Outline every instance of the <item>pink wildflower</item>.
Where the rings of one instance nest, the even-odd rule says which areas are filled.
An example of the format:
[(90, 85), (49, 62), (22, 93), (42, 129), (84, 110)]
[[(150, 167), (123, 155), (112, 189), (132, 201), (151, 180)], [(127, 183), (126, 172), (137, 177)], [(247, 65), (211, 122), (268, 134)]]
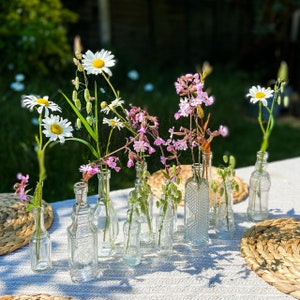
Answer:
[(94, 164), (87, 164), (85, 165), (81, 165), (79, 169), (79, 170), (82, 174), (82, 181), (87, 182), (88, 182), (88, 180), (96, 174), (100, 172), (98, 165)]
[(17, 179), (21, 181), (20, 183), (16, 183), (14, 184), (15, 194), (18, 195), (19, 195), (20, 200), (25, 201), (27, 199), (26, 194), (26, 187), (29, 180), (29, 176), (28, 174), (25, 176), (21, 174), (23, 173), (18, 173), (17, 175)]
[(107, 158), (104, 164), (107, 164), (108, 167), (115, 170), (117, 172), (119, 172), (121, 168), (117, 166), (117, 162), (119, 161), (119, 158), (114, 156), (111, 156)]

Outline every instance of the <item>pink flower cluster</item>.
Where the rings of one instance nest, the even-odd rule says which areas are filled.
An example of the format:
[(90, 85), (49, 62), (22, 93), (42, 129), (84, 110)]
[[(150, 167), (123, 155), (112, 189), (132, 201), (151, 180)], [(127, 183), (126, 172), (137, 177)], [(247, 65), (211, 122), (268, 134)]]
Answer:
[(176, 93), (181, 96), (180, 97), (179, 109), (174, 116), (176, 120), (182, 117), (187, 117), (194, 113), (198, 106), (205, 104), (205, 106), (209, 106), (214, 103), (214, 99), (212, 96), (208, 96), (207, 92), (203, 91), (204, 85), (200, 80), (200, 75), (197, 73), (193, 75), (191, 74), (187, 74), (182, 76), (178, 78), (175, 84)]
[[(159, 124), (156, 117), (149, 115), (147, 111), (139, 107), (131, 105), (130, 111), (126, 110), (127, 116), (127, 121), (129, 122), (130, 126), (135, 133), (129, 137), (129, 142), (126, 147), (126, 149), (128, 152), (128, 161), (127, 166), (130, 167), (134, 166), (134, 161), (141, 161), (145, 155), (149, 155), (155, 152), (155, 150), (151, 143), (150, 138), (154, 140), (158, 137), (158, 130)], [(131, 143), (133, 149), (128, 148)]]
[(210, 144), (213, 138), (219, 135), (224, 137), (228, 135), (228, 128), (220, 124), (219, 129), (211, 131), (208, 127), (208, 123), (210, 118), (210, 114), (206, 117), (202, 106), (211, 106), (214, 102), (214, 97), (207, 94), (204, 90), (204, 84), (201, 78), (201, 74), (195, 73), (197, 74), (187, 74), (179, 77), (175, 83), (176, 92), (180, 97), (179, 110), (175, 113), (174, 118), (177, 120), (182, 117), (189, 117), (189, 128), (182, 127), (177, 131), (175, 131), (173, 126), (170, 130), (171, 137), (175, 136), (180, 137), (176, 140), (173, 139), (169, 146), (177, 150), (185, 150), (189, 148), (197, 147), (202, 151), (210, 152)]
[(22, 182), (16, 183), (14, 184), (15, 194), (18, 195), (19, 195), (20, 200), (25, 201), (26, 201), (27, 198), (26, 193), (26, 187), (29, 180), (29, 176), (28, 174), (25, 176), (20, 173), (17, 174), (17, 179), (21, 181)]

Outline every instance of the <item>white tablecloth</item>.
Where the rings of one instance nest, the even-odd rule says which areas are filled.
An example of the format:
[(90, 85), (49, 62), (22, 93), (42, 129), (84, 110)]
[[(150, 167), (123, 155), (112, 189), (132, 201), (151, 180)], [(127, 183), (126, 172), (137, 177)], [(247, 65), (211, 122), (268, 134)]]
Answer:
[[(0, 295), (11, 294), (18, 294), (47, 293), (53, 295), (61, 295), (72, 296), (77, 299), (181, 299), (293, 299), (267, 283), (250, 270), (241, 256), (239, 244), (243, 233), (254, 224), (248, 221), (246, 217), (247, 200), (234, 205), (236, 231), (234, 239), (230, 241), (211, 240), (209, 245), (203, 248), (192, 248), (182, 243), (179, 236), (174, 244), (174, 254), (169, 257), (159, 257), (145, 249), (141, 264), (135, 268), (122, 264), (121, 255), (100, 264), (98, 280), (92, 283), (80, 284), (72, 284), (67, 267), (67, 240), (66, 229), (71, 220), (70, 216), (74, 200), (66, 200), (52, 204), (54, 212), (54, 221), (50, 230), (53, 246), (53, 253), (54, 269), (48, 273), (36, 274), (31, 271), (28, 246), (6, 255), (0, 257)], [(272, 180), (269, 203), (270, 213), (270, 218), (289, 217), (300, 217), (300, 157), (298, 158), (269, 163), (269, 170)], [(130, 189), (111, 192), (112, 199), (119, 213), (121, 224), (124, 220), (127, 207), (127, 196)], [(248, 182), (253, 166), (237, 169), (236, 175)], [(182, 224), (183, 208), (179, 207), (178, 213), (179, 219), (179, 225)], [(89, 197), (90, 203), (95, 203), (95, 197)], [(121, 231), (119, 238), (121, 243), (123, 235)]]

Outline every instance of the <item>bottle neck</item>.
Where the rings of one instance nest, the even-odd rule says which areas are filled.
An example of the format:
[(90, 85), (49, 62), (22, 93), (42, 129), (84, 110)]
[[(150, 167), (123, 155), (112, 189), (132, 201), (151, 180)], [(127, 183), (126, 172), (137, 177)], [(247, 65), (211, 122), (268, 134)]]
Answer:
[(197, 163), (194, 163), (192, 166), (192, 171), (193, 177), (197, 178), (201, 178), (200, 177), (202, 173), (201, 171), (202, 169), (201, 164)]
[(41, 232), (45, 230), (44, 223), (44, 208), (42, 205), (41, 207), (37, 207), (33, 209), (34, 216), (35, 230), (36, 232), (39, 231)]
[(74, 191), (76, 203), (78, 205), (82, 205), (86, 203), (87, 201), (88, 186), (87, 183), (83, 182), (78, 182), (74, 184)]
[(136, 174), (135, 185), (140, 185), (142, 182), (145, 176), (145, 172), (147, 171), (147, 163), (143, 161), (144, 162), (136, 162), (135, 166)]
[(268, 158), (268, 152), (257, 151), (257, 157), (255, 167), (256, 170), (260, 172), (265, 171), (266, 171), (268, 164), (267, 160)]
[(75, 198), (76, 202), (73, 209), (73, 213), (76, 215), (85, 214), (85, 212), (89, 212), (90, 208), (89, 204), (87, 202), (88, 184), (85, 182), (78, 182), (74, 184), (74, 190)]
[(109, 201), (110, 189), (110, 177), (111, 175), (110, 170), (106, 169), (103, 169), (97, 174), (98, 178), (98, 201), (105, 201), (105, 202)]
[(202, 177), (208, 180), (212, 179), (211, 178), (211, 170), (212, 156), (212, 152), (203, 152), (202, 155)]

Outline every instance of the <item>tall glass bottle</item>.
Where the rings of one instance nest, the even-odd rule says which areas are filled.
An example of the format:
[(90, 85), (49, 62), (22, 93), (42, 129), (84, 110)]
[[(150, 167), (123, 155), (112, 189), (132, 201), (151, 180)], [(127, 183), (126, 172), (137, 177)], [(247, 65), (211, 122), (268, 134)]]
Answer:
[(219, 204), (217, 210), (216, 222), (215, 229), (218, 238), (228, 240), (233, 238), (235, 229), (234, 218), (233, 206), (232, 183), (232, 178), (229, 176), (226, 180), (222, 182), (219, 191)]
[(79, 182), (74, 185), (75, 198), (76, 202), (73, 207), (72, 220), (72, 224), (67, 228), (68, 238), (69, 271), (72, 281), (78, 283), (85, 282), (93, 280), (97, 277), (98, 271), (97, 242), (97, 229), (91, 219), (91, 211), (90, 206), (87, 202), (88, 185), (84, 182)]
[(249, 220), (254, 221), (262, 221), (268, 219), (268, 206), (269, 192), (271, 185), (271, 181), (269, 173), (267, 171), (267, 166), (268, 152), (264, 152), (258, 151), (257, 154), (257, 158), (255, 166), (255, 170), (252, 173), (250, 177), (249, 192), (249, 199), (248, 204), (247, 213)]
[(129, 203), (129, 207), (127, 215), (127, 219), (124, 224), (123, 229), (124, 237), (123, 260), (124, 263), (130, 266), (135, 266), (140, 264), (141, 260), (140, 239), (140, 235), (141, 225), (137, 218), (137, 208), (135, 203)]
[(194, 245), (204, 245), (208, 243), (209, 238), (208, 234), (209, 224), (210, 191), (209, 180), (210, 173), (211, 167), (211, 157), (210, 153), (203, 153), (202, 158), (202, 166), (196, 163), (192, 165), (192, 177), (187, 180), (185, 186), (184, 215), (185, 239), (188, 242)]
[(51, 251), (51, 241), (50, 236), (44, 225), (44, 207), (42, 207), (33, 209), (34, 217), (34, 231), (31, 237), (30, 242), (30, 247), (31, 267), (33, 271), (37, 272), (41, 272), (49, 270), (52, 268)]
[(153, 214), (153, 195), (151, 191), (151, 188), (147, 181), (148, 177), (147, 164), (146, 162), (137, 162), (135, 166), (136, 170), (136, 177), (134, 190), (130, 192), (129, 197), (132, 199), (131, 202), (134, 202), (137, 210), (137, 220), (141, 223), (140, 241), (147, 244), (152, 242), (153, 238), (152, 220)]
[[(174, 228), (174, 219), (175, 211), (173, 203), (168, 197), (166, 205), (161, 206), (158, 214), (156, 218), (156, 247), (158, 255), (164, 256), (172, 254), (173, 250)], [(164, 194), (162, 197), (166, 197)]]
[(98, 175), (98, 197), (97, 202), (92, 212), (92, 217), (93, 221), (97, 228), (98, 236), (98, 258), (108, 257), (114, 255), (116, 251), (115, 244), (119, 231), (119, 227), (118, 218), (117, 214), (110, 197), (110, 169), (102, 169)]

